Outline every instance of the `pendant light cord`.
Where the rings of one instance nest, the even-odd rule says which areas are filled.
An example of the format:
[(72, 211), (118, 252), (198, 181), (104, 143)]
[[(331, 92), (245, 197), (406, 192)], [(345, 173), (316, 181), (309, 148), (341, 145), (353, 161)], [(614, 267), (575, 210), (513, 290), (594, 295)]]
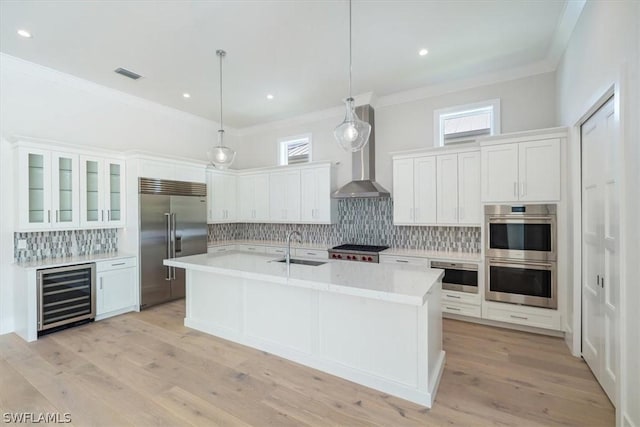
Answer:
[(349, 0), (349, 98), (352, 98), (352, 2), (353, 1)]
[(223, 100), (222, 102), (223, 96), (223, 75), (222, 64), (224, 53), (225, 55), (224, 51), (219, 51), (220, 65), (220, 71), (219, 75), (220, 83), (220, 130), (223, 130)]

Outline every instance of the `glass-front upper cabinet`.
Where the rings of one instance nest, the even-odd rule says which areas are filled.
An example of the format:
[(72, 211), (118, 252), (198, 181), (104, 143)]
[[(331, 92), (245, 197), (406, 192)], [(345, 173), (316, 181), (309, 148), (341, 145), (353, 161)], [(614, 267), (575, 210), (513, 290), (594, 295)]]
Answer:
[(119, 160), (107, 160), (100, 158), (81, 156), (81, 195), (80, 199), (81, 213), (81, 223), (82, 227), (110, 226), (115, 227), (124, 226), (124, 212), (123, 208), (124, 202), (124, 162)]
[(38, 230), (54, 228), (73, 228), (79, 226), (79, 198), (78, 189), (79, 183), (78, 156), (73, 154), (51, 152), (34, 148), (20, 147), (17, 151), (18, 170), (17, 174), (18, 184), (16, 188), (18, 203), (18, 217), (19, 229), (23, 231)]
[(79, 155), (53, 152), (51, 156), (52, 170), (52, 211), (51, 215), (52, 219), (52, 226), (55, 228), (70, 228), (77, 227), (79, 223)]
[(125, 185), (124, 173), (125, 165), (123, 161), (117, 160), (106, 160), (105, 163), (106, 182), (107, 186), (106, 191), (105, 208), (107, 212), (106, 220), (110, 226), (116, 227), (125, 225), (124, 216), (124, 183)]

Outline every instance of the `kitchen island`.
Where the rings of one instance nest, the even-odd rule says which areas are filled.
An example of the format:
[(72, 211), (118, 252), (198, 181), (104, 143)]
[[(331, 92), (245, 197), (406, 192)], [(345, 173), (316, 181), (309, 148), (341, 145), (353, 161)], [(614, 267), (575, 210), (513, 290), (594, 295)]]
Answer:
[(186, 311), (185, 326), (245, 345), (250, 346), (431, 408), (444, 366), (445, 353), (442, 349), (442, 327), (440, 303), (443, 271), (408, 265), (371, 264), (329, 260), (318, 266), (294, 264), (287, 266), (272, 255), (233, 252), (220, 255), (204, 254), (165, 260), (164, 265), (186, 269)]

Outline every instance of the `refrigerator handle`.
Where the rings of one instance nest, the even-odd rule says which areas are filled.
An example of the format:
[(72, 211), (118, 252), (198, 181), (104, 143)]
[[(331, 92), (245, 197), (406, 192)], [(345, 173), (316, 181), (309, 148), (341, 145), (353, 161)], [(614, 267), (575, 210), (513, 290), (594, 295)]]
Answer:
[[(166, 221), (166, 258), (171, 258), (171, 238), (172, 234), (171, 229), (171, 213), (164, 213)], [(171, 271), (171, 267), (165, 266), (166, 270), (165, 279), (168, 281), (172, 279)]]
[[(174, 212), (172, 215), (172, 226), (171, 224), (172, 232), (172, 257), (175, 258), (176, 256), (176, 243), (177, 239), (176, 232), (176, 215)], [(174, 281), (176, 277), (175, 274), (175, 267), (171, 267), (171, 277)]]

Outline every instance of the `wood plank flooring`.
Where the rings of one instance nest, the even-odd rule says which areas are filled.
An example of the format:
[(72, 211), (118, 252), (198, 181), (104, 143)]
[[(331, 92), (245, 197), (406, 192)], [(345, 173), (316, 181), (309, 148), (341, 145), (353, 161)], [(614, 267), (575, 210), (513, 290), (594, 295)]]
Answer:
[(177, 301), (139, 313), (132, 313), (48, 335), (33, 343), (26, 343), (14, 334), (0, 336), (0, 413), (70, 413), (72, 425), (121, 426), (135, 425), (154, 426), (433, 426), (447, 425), (462, 426), (548, 426), (553, 425), (614, 426), (614, 409), (582, 360), (572, 357), (561, 339), (444, 319), (444, 345), (448, 358), (435, 405), (431, 410), (265, 353), (213, 337), (184, 327), (184, 301)]

